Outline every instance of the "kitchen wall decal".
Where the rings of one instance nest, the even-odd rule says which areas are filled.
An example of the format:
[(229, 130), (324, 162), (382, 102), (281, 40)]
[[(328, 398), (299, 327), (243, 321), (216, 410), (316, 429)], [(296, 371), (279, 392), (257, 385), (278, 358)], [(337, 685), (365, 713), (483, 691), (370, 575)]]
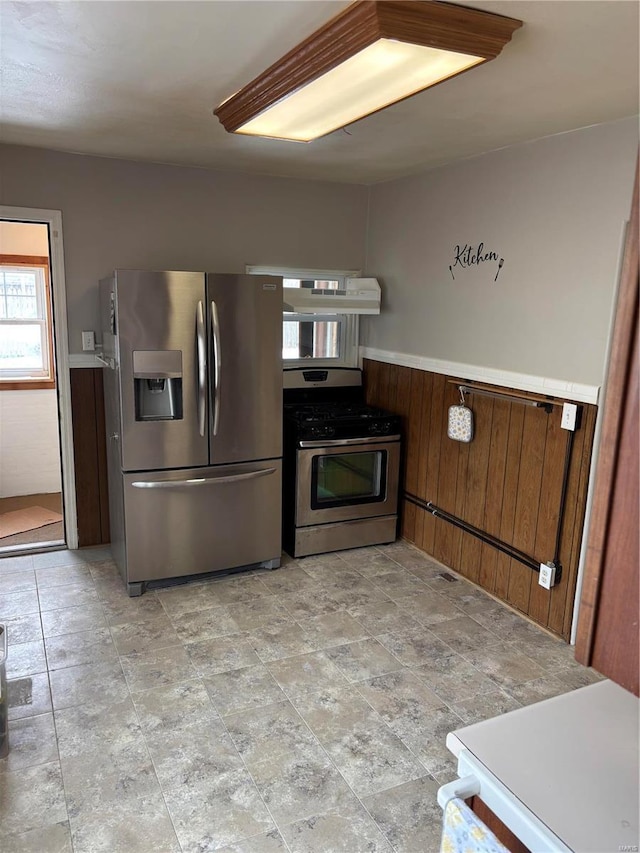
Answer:
[(496, 269), (494, 281), (497, 281), (500, 272), (504, 263), (504, 259), (495, 251), (486, 249), (485, 244), (481, 242), (476, 246), (469, 244), (456, 244), (453, 251), (453, 263), (449, 265), (449, 270), (454, 281), (455, 279), (454, 269), (470, 269), (476, 266), (478, 267), (485, 263), (492, 263), (496, 265)]

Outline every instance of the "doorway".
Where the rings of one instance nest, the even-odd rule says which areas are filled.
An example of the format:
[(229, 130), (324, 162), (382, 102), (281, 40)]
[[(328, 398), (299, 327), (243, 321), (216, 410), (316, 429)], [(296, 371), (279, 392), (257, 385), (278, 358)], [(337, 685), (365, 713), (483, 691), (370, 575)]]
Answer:
[(40, 543), (47, 545), (64, 545), (64, 536), (60, 453), (53, 340), (52, 308), (48, 226), (44, 224), (0, 221), (0, 415), (2, 426), (0, 433), (0, 553)]
[(0, 557), (77, 546), (77, 537), (72, 452), (65, 293), (60, 212), (0, 207), (0, 424)]

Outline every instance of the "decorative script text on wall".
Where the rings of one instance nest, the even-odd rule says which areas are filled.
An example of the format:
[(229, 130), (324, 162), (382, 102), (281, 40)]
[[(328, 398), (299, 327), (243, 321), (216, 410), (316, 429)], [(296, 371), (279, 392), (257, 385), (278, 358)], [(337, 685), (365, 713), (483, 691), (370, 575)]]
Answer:
[(480, 242), (476, 247), (470, 244), (457, 244), (454, 248), (454, 256), (453, 263), (448, 266), (452, 277), (455, 281), (454, 269), (458, 268), (463, 269), (468, 269), (488, 262), (492, 262), (496, 264), (496, 270), (494, 281), (496, 281), (504, 263), (504, 259), (495, 251), (486, 249), (484, 243)]

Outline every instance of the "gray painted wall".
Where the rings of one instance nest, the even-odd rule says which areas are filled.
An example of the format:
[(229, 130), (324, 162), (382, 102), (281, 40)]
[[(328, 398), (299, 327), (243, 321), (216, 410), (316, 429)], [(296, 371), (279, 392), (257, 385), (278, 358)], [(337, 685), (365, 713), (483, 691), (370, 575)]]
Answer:
[[(370, 187), (255, 176), (76, 155), (12, 146), (3, 146), (0, 204), (59, 209), (63, 215), (70, 351), (81, 351), (81, 329), (97, 329), (97, 280), (115, 267), (243, 271), (245, 263), (322, 268), (364, 268), (383, 284), (383, 314), (363, 320), (363, 344), (380, 349), (594, 385), (601, 385), (624, 222), (628, 216), (638, 139), (637, 119), (629, 119), (515, 146), (415, 176)], [(471, 268), (453, 267), (456, 246), (480, 244), (505, 259), (496, 282), (497, 263), (493, 260)]]
[(273, 264), (306, 268), (360, 269), (364, 265), (367, 187), (228, 173), (70, 154), (7, 145), (1, 149), (2, 165), (0, 204), (62, 210), (70, 352), (81, 352), (81, 330), (98, 328), (97, 280), (115, 268), (174, 269), (244, 272), (245, 264)]
[[(501, 150), (412, 177), (371, 187), (366, 272), (379, 277), (383, 288), (383, 314), (363, 320), (363, 344), (379, 349), (595, 385), (602, 384), (624, 223), (629, 214), (638, 141), (637, 119), (630, 119), (547, 138)], [(477, 247), (479, 242), (505, 260), (496, 282), (497, 264), (495, 259), (470, 267), (454, 266), (456, 245)]]

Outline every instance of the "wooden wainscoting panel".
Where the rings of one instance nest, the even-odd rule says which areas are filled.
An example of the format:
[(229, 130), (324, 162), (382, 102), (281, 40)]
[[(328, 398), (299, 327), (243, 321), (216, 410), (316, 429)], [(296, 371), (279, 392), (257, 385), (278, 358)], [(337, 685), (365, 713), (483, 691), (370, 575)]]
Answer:
[(411, 403), (411, 372), (398, 367), (396, 378), (397, 382), (396, 395), (396, 408), (402, 415), (406, 422), (410, 415)]
[[(511, 403), (494, 399), (493, 404), (492, 426), (489, 453), (489, 469), (492, 477), (487, 476), (487, 493), (486, 497), (483, 529), (500, 539), (504, 499), (504, 488), (506, 469)], [(497, 583), (497, 569), (499, 552), (492, 546), (482, 543), (478, 581), (483, 587), (494, 593)]]
[(380, 362), (371, 361), (365, 380), (366, 386), (366, 396), (369, 404), (380, 407), (382, 399), (379, 390), (379, 379), (381, 370), (384, 368), (384, 364)]
[(109, 531), (108, 500), (102, 376), (102, 369), (78, 368), (70, 371), (75, 477), (79, 545), (83, 547), (109, 543)]
[(79, 545), (98, 544), (101, 540), (100, 503), (97, 473), (98, 468), (96, 442), (95, 388), (92, 369), (73, 369), (70, 374), (76, 495)]
[(402, 499), (402, 535), (431, 555), (563, 637), (569, 637), (584, 516), (596, 407), (580, 404), (582, 418), (573, 438), (558, 554), (556, 550), (569, 432), (560, 428), (562, 405), (545, 408), (522, 405), (521, 398), (553, 403), (558, 401), (510, 389), (494, 388), (515, 393), (514, 402), (471, 395), (467, 402), (474, 411), (475, 437), (468, 445), (447, 438), (448, 406), (459, 403), (458, 380), (438, 374), (365, 359), (365, 383), (368, 402), (391, 410), (403, 417), (405, 446), (401, 482), (403, 491), (425, 503), (430, 501), (441, 509), (529, 555), (536, 563), (559, 558), (563, 572), (559, 583), (549, 592), (538, 585), (538, 573), (528, 566), (408, 500)]
[[(546, 554), (548, 560), (554, 560), (558, 533), (567, 455), (570, 451), (574, 433), (561, 428), (562, 410), (555, 407), (547, 419), (547, 431), (541, 483), (535, 543), (532, 552), (543, 561)], [(530, 572), (529, 615), (535, 620), (544, 624), (548, 623), (551, 598), (550, 592), (539, 585), (539, 577)], [(558, 590), (568, 582), (564, 571), (554, 589)]]
[(415, 542), (416, 517), (416, 506), (407, 501), (401, 501), (399, 505), (400, 521), (400, 533), (401, 537), (411, 542)]
[[(461, 443), (448, 439), (446, 417), (449, 406), (458, 402), (458, 395), (453, 386), (446, 384), (446, 379), (442, 377), (445, 383), (443, 404), (439, 412), (432, 412), (432, 425), (431, 436), (433, 441), (439, 444), (439, 464), (437, 484), (434, 490), (427, 492), (426, 498), (447, 512), (455, 514), (455, 503), (458, 481), (458, 461)], [(460, 530), (454, 526), (435, 519), (435, 534), (433, 554), (438, 560), (455, 569), (459, 564), (462, 534)]]
[[(481, 396), (474, 402), (474, 416), (482, 423), (486, 425), (474, 439), (471, 444), (461, 445), (461, 458), (466, 457), (466, 468), (458, 471), (458, 492), (455, 515), (482, 530), (487, 530), (485, 521), (490, 454), (495, 400)], [(467, 576), (474, 582), (479, 582), (483, 543), (477, 538), (469, 534), (464, 534), (462, 542), (460, 565), (467, 567)]]
[[(518, 485), (518, 479), (522, 448), (525, 408), (519, 404), (510, 404), (510, 416), (505, 473), (503, 484), (502, 515), (499, 538), (504, 542), (513, 542), (514, 534), (516, 500)], [(500, 598), (507, 600), (511, 570), (516, 563), (508, 554), (498, 553), (497, 560), (496, 583), (493, 592)]]
[(390, 393), (390, 373), (392, 365), (388, 364), (384, 364), (380, 372), (379, 383), (379, 395), (382, 400), (388, 400), (391, 406), (395, 407), (395, 406)]
[[(523, 437), (516, 500), (514, 527), (511, 543), (524, 553), (534, 555), (537, 520), (540, 501), (546, 434), (546, 422), (549, 415), (541, 408), (525, 407)], [(511, 570), (507, 599), (511, 605), (527, 613), (529, 606), (531, 569), (515, 560)]]
[(571, 594), (563, 595), (561, 589), (552, 589), (551, 594), (549, 621), (550, 629), (565, 636), (570, 635), (573, 618), (575, 589), (576, 589), (578, 567), (582, 545), (582, 534), (586, 513), (586, 506), (597, 413), (596, 406), (584, 406), (581, 411), (582, 420), (581, 427), (575, 434), (568, 483), (560, 550), (561, 562), (567, 575), (568, 589), (573, 590)]
[(406, 373), (399, 365), (390, 365), (391, 368), (389, 372), (389, 386), (388, 397), (391, 401), (395, 410), (403, 413), (400, 384), (400, 375)]
[[(431, 376), (421, 371), (412, 369), (402, 372), (408, 375), (410, 380), (409, 387), (409, 415), (406, 422), (405, 449), (405, 489), (412, 494), (418, 494), (421, 468), (421, 449), (425, 445), (421, 442), (423, 425), (423, 400), (424, 386), (428, 384), (427, 398), (429, 401), (431, 394), (430, 383), (424, 381), (425, 376), (431, 380)], [(426, 453), (425, 455), (425, 468), (426, 466)]]
[[(415, 532), (414, 539), (410, 540), (418, 547), (430, 554), (432, 553), (432, 549), (425, 547), (424, 542), (425, 537), (424, 532), (424, 527), (425, 519), (428, 515), (421, 507), (416, 507), (415, 526)], [(402, 503), (408, 503), (404, 499)]]
[[(445, 402), (446, 377), (436, 374), (431, 374), (431, 399), (429, 400), (426, 388), (423, 400), (423, 406), (429, 406), (429, 431), (423, 430), (422, 441), (426, 443), (426, 469), (422, 491), (418, 491), (418, 496), (426, 500), (437, 498), (439, 475), (441, 464), (442, 434), (444, 419), (443, 410)], [(435, 543), (436, 519), (429, 513), (423, 512), (423, 535), (421, 548), (435, 555)]]
[[(460, 485), (468, 481), (469, 474), (470, 444), (457, 443), (458, 455), (458, 462), (456, 476), (456, 484), (455, 503), (453, 509), (448, 510), (457, 517), (464, 517), (467, 491)], [(469, 552), (470, 540), (476, 538), (470, 536), (464, 531), (454, 528), (459, 537), (459, 546), (456, 553), (452, 556), (450, 565), (458, 570), (464, 565), (466, 576), (474, 581), (477, 574), (477, 569), (472, 560), (464, 559), (465, 551)], [(439, 506), (438, 499), (434, 502)]]
[[(408, 431), (411, 415), (411, 371), (396, 368), (395, 371), (390, 371), (389, 391), (391, 397), (391, 391), (395, 386), (395, 395), (394, 410), (400, 414)], [(405, 515), (406, 517), (408, 507), (401, 502), (399, 505), (400, 527), (400, 531), (404, 531), (406, 524)], [(408, 439), (403, 448), (403, 453), (407, 452), (409, 443)], [(409, 470), (405, 462), (403, 466), (405, 470)], [(415, 524), (415, 513), (411, 517)]]
[[(407, 468), (404, 483), (405, 491), (418, 495), (424, 494), (427, 471), (427, 444), (424, 440), (424, 435), (429, 429), (429, 424), (432, 390), (432, 376), (420, 370), (411, 369), (411, 388), (412, 398), (410, 410), (410, 419), (407, 437), (411, 444), (411, 459), (415, 466), (415, 470), (409, 471), (409, 461), (407, 457)], [(422, 511), (416, 508), (413, 541), (422, 545), (424, 534), (424, 516)]]

